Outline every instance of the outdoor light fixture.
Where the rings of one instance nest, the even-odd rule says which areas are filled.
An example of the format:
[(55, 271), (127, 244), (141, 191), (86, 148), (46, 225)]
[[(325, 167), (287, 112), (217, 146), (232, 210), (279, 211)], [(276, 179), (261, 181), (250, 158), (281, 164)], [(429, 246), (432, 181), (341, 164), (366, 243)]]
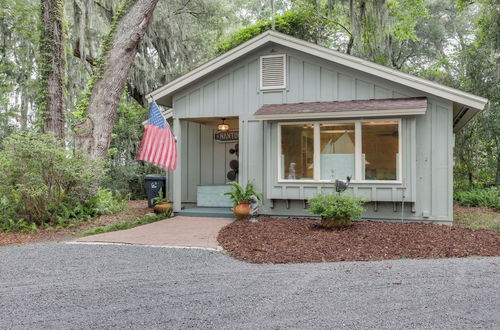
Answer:
[(229, 130), (229, 125), (225, 123), (226, 118), (222, 118), (222, 124), (221, 122), (218, 126), (218, 130), (222, 132), (224, 132)]

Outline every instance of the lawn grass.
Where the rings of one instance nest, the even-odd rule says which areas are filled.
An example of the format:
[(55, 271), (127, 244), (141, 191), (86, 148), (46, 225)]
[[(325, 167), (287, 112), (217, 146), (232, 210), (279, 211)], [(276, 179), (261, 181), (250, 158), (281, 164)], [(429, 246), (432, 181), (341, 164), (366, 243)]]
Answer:
[(98, 234), (128, 229), (147, 224), (155, 222), (166, 219), (172, 214), (164, 213), (162, 214), (150, 214), (136, 219), (131, 221), (125, 221), (119, 222), (104, 226), (96, 227), (86, 230), (77, 234), (78, 236), (83, 237)]
[(500, 212), (488, 208), (482, 207), (469, 207), (455, 206), (454, 211), (454, 220), (455, 224), (461, 227), (471, 228), (476, 229), (493, 229), (500, 230)]

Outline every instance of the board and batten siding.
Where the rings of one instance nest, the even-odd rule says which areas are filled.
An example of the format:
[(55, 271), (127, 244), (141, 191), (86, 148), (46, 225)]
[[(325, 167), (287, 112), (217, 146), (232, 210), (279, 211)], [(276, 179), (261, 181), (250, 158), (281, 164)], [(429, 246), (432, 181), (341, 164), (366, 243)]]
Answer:
[(185, 121), (181, 121), (182, 137), (183, 144), (180, 149), (181, 165), (181, 201), (184, 203), (196, 203), (198, 185), (222, 185), (228, 182), (226, 175), (229, 170), (229, 161), (238, 157), (229, 153), (229, 149), (233, 148), (234, 144), (216, 142), (214, 139), (214, 129), (209, 126), (194, 122)]
[[(428, 100), (428, 109), (425, 115), (403, 117), (401, 130), (402, 148), (403, 184), (372, 184), (366, 183), (352, 184), (349, 191), (372, 201), (378, 201), (377, 205), (369, 204), (365, 214), (368, 219), (399, 218), (403, 192), (406, 204), (404, 213), (406, 219), (426, 219), (446, 222), (452, 220), (452, 153), (453, 143), (451, 102), (407, 87), (294, 50), (278, 45), (269, 45), (241, 58), (236, 62), (181, 90), (173, 96), (174, 118), (180, 119), (184, 141), (181, 153), (182, 202), (195, 202), (197, 184), (223, 183), (220, 179), (206, 180), (202, 172), (225, 168), (214, 163), (223, 158), (221, 149), (220, 156), (210, 155), (210, 147), (205, 148), (209, 132), (203, 132), (203, 125), (186, 121), (191, 118), (218, 118), (235, 116), (239, 117), (240, 143), (240, 173), (239, 180), (243, 183), (251, 178), (267, 199), (263, 207), (264, 214), (295, 215), (305, 214), (303, 200), (313, 196), (321, 188), (332, 189), (332, 185), (316, 183), (299, 184), (293, 183), (278, 183), (276, 175), (276, 133), (276, 122), (255, 120), (253, 113), (264, 104), (274, 104), (325, 101), (338, 101), (426, 96)], [(259, 56), (272, 54), (287, 54), (287, 88), (282, 90), (260, 91), (259, 86)], [(271, 198), (276, 200), (273, 204)]]

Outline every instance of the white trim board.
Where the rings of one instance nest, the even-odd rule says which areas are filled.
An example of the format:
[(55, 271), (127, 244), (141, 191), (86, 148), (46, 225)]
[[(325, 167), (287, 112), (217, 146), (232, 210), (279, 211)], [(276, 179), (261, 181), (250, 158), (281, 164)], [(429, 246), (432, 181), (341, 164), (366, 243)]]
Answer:
[(163, 98), (162, 105), (172, 107), (172, 96), (174, 92), (196, 81), (218, 69), (232, 62), (254, 50), (268, 43), (274, 43), (325, 59), (345, 66), (351, 68), (419, 90), (475, 109), (478, 111), (483, 110), (488, 101), (487, 99), (452, 88), (421, 78), (343, 53), (295, 38), (275, 31), (267, 31), (219, 56), (147, 95), (147, 97), (156, 100)]

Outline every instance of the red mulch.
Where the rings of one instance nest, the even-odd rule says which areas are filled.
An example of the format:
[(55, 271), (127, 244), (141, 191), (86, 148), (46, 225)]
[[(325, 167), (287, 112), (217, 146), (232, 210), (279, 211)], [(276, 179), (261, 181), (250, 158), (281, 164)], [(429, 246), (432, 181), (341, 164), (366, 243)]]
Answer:
[(70, 228), (65, 228), (58, 230), (40, 230), (39, 232), (21, 233), (10, 233), (0, 232), (0, 245), (22, 244), (51, 241), (66, 241), (74, 239), (77, 233), (94, 227), (107, 225), (118, 222), (135, 220), (137, 218), (152, 212), (152, 210), (147, 207), (147, 201), (141, 200), (133, 200), (129, 201), (125, 210), (116, 214), (110, 215), (104, 215), (87, 222), (83, 222), (78, 226)]
[(413, 223), (392, 223), (356, 222), (350, 228), (328, 230), (319, 227), (319, 221), (306, 219), (285, 219), (259, 218), (259, 222), (236, 221), (227, 226), (219, 233), (218, 240), (222, 247), (235, 258), (255, 263), (289, 263), (380, 260), (408, 258), (440, 258), (478, 256), (500, 256), (500, 230), (472, 229), (431, 224)]

